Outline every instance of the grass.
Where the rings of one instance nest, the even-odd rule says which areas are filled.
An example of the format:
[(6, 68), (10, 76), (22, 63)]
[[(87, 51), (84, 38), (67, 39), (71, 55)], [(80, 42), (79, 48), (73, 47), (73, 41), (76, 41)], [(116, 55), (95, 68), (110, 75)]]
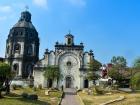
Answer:
[(135, 93), (131, 93), (117, 92), (110, 95), (95, 95), (97, 96), (92, 95), (88, 95), (84, 93), (80, 92), (77, 94), (79, 94), (85, 105), (98, 105), (102, 103), (106, 102), (110, 100), (113, 100), (119, 98), (119, 96), (125, 96), (125, 99), (121, 101), (109, 104), (112, 105), (140, 105), (140, 92)]
[[(6, 96), (3, 97), (5, 98), (0, 99), (0, 105), (57, 105), (57, 104), (60, 100), (60, 99), (62, 92), (58, 91), (54, 91), (50, 92), (50, 95), (48, 96), (45, 95), (45, 90), (43, 89), (37, 89), (36, 91), (32, 91), (34, 90), (30, 88), (22, 88), (24, 89), (19, 89), (12, 91), (12, 93), (10, 95)], [(25, 99), (20, 96), (23, 92), (30, 94), (35, 93), (33, 94), (37, 94), (39, 99), (36, 101)]]

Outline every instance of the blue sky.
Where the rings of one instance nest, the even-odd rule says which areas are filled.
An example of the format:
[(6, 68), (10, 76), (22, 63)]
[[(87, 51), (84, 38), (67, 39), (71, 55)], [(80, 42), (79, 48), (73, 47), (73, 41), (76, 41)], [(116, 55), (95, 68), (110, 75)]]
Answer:
[(140, 50), (139, 46), (140, 38), (140, 0), (0, 0), (0, 57), (4, 57), (5, 53), (5, 48), (7, 36), (11, 27), (18, 21), (21, 12), (25, 10), (25, 6), (27, 5), (29, 6), (29, 10), (32, 14), (32, 21), (34, 25), (39, 33), (40, 41), (40, 58), (42, 58), (45, 50), (47, 47), (51, 50), (54, 49), (54, 45), (56, 41), (64, 42), (64, 36), (68, 33), (69, 29), (75, 37), (75, 43), (78, 44), (82, 41), (85, 46), (85, 51), (89, 51), (91, 48), (94, 52), (95, 58), (103, 63), (108, 63), (113, 56), (124, 56), (127, 60), (129, 66), (131, 66), (135, 58), (140, 57)]

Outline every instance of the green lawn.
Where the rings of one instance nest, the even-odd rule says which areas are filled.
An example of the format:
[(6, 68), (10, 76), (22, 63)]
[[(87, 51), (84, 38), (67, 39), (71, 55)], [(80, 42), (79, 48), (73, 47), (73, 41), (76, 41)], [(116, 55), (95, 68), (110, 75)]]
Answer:
[[(12, 91), (12, 93), (10, 95), (6, 96), (3, 97), (5, 98), (0, 99), (0, 105), (57, 105), (57, 104), (60, 100), (60, 99), (62, 92), (58, 91), (54, 91), (50, 92), (50, 95), (48, 96), (45, 95), (45, 90), (43, 89), (39, 90), (41, 89), (37, 89), (37, 91), (33, 91), (33, 89), (29, 88), (25, 88), (23, 89), (19, 89)], [(23, 92), (25, 92), (29, 94), (33, 93), (37, 94), (39, 99), (37, 101), (33, 101), (31, 100), (25, 99), (20, 96)]]
[(94, 96), (96, 95), (88, 95), (84, 93), (80, 92), (77, 94), (79, 94), (85, 105), (98, 105), (102, 103), (106, 102), (110, 100), (114, 100), (115, 99), (120, 97), (118, 96), (125, 96), (125, 99), (122, 101), (109, 104), (111, 105), (140, 105), (140, 93), (139, 92), (135, 93), (127, 93), (121, 92), (117, 93), (117, 92), (110, 95), (100, 95)]

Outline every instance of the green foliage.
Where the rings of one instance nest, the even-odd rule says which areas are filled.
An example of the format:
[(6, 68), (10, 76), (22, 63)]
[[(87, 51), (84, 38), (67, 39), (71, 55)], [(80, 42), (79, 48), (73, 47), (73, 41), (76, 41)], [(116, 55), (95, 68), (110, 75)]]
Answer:
[(110, 68), (109, 68), (108, 72), (108, 76), (112, 78), (113, 79), (114, 79), (118, 82), (120, 80), (124, 79), (125, 77), (123, 73), (125, 72), (123, 71), (127, 69), (126, 68), (127, 64), (126, 66), (127, 62), (126, 59), (122, 56), (116, 56), (118, 57), (113, 56), (111, 60), (111, 63), (114, 65)]
[(88, 72), (87, 74), (87, 78), (90, 80), (96, 80), (100, 77), (97, 73), (96, 75), (96, 70), (97, 72), (102, 65), (100, 62), (95, 59), (91, 60), (90, 60)]
[(42, 84), (39, 84), (38, 88), (41, 89), (42, 89)]
[(8, 64), (0, 62), (0, 88), (7, 77), (8, 79), (11, 75), (11, 73), (10, 66)]
[(100, 76), (94, 72), (88, 72), (87, 76), (88, 74), (87, 78), (90, 80), (98, 80), (96, 79), (100, 78)]
[(10, 71), (11, 73), (10, 69), (10, 66), (8, 64), (0, 62), (0, 77), (10, 77)]
[(123, 68), (126, 67), (127, 63), (126, 59), (122, 56), (116, 56), (118, 57), (113, 56), (111, 60), (111, 63), (116, 66)]
[(135, 59), (133, 66), (135, 68), (140, 69), (140, 57), (136, 58), (138, 59)]
[(44, 71), (44, 76), (46, 79), (50, 79), (55, 80), (59, 79), (61, 75), (59, 69), (59, 67), (57, 66), (49, 66), (47, 67), (44, 68), (45, 73)]
[(108, 72), (108, 76), (112, 78), (113, 79), (118, 80), (122, 79), (122, 76), (118, 69), (118, 68), (113, 67), (109, 69)]
[(131, 82), (132, 88), (136, 89), (140, 89), (140, 72), (136, 73), (131, 79)]
[(94, 86), (93, 89), (93, 94), (96, 95), (100, 95), (104, 93), (103, 89), (102, 89), (98, 86)]
[(28, 98), (28, 93), (23, 92), (21, 95), (23, 98)]
[[(2, 86), (5, 80), (6, 80), (10, 77), (11, 73), (10, 66), (8, 64), (1, 62), (0, 63), (0, 99), (2, 96), (1, 95), (1, 91), (3, 88), (3, 86)], [(9, 92), (9, 88), (7, 88), (7, 94)]]
[(44, 76), (47, 80), (51, 79), (52, 81), (52, 82), (56, 80), (57, 82), (57, 86), (58, 84), (59, 79), (63, 78), (62, 77), (62, 75), (61, 74), (58, 66), (47, 66), (49, 67), (45, 67), (44, 70)]
[(102, 65), (100, 62), (95, 59), (91, 59), (93, 60), (90, 60), (89, 67), (90, 72), (91, 71), (95, 71), (99, 70), (99, 69)]

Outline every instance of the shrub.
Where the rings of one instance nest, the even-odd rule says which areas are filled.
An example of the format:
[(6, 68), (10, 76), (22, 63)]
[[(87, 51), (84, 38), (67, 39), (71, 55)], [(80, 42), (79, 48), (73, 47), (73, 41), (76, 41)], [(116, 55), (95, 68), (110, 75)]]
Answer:
[(140, 89), (140, 72), (138, 73), (136, 73), (131, 79), (131, 84), (133, 89)]
[(11, 88), (14, 90), (18, 89), (17, 88), (17, 86), (18, 85), (15, 84), (11, 85)]
[(28, 99), (33, 100), (37, 100), (38, 99), (38, 95), (34, 94), (30, 94), (29, 96), (28, 94)]
[(28, 98), (28, 94), (27, 93), (23, 93), (20, 95), (24, 98)]
[(112, 87), (112, 89), (117, 90), (119, 86), (120, 85), (114, 84)]
[(104, 93), (104, 92), (99, 86), (95, 86), (93, 89), (93, 94), (98, 95), (100, 95)]
[(37, 91), (37, 88), (35, 87), (33, 87), (33, 91)]
[(42, 84), (39, 84), (38, 88), (41, 89), (42, 89)]

